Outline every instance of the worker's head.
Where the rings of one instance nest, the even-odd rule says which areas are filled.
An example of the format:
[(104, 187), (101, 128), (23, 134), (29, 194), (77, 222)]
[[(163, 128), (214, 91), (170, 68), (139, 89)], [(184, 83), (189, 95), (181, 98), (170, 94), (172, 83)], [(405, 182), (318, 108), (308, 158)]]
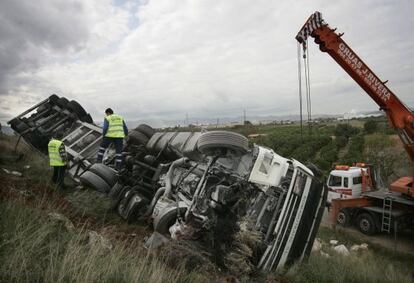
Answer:
[(105, 114), (108, 115), (112, 115), (114, 113), (112, 109), (111, 108), (107, 108), (105, 111)]

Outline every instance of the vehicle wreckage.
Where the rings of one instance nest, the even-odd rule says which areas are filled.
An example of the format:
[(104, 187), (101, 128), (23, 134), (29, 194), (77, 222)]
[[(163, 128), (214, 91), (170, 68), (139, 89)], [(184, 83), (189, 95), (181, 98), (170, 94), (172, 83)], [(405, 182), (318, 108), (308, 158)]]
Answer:
[(178, 241), (195, 241), (216, 258), (217, 263), (226, 265), (219, 260), (234, 250), (235, 235), (242, 230), (254, 232), (257, 236), (257, 240), (248, 259), (255, 268), (267, 271), (287, 266), (308, 256), (320, 223), (328, 192), (318, 169), (314, 165), (306, 166), (295, 160), (282, 157), (269, 148), (257, 145), (249, 146), (247, 138), (237, 133), (226, 131), (186, 132), (159, 132), (144, 123), (131, 131), (125, 139), (124, 156), (124, 169), (118, 172), (111, 168), (111, 152), (106, 156), (104, 164), (95, 163), (102, 133), (101, 127), (95, 125), (90, 117), (78, 103), (53, 95), (8, 122), (12, 127), (28, 144), (45, 154), (48, 139), (57, 133), (63, 136), (69, 157), (69, 176), (105, 194), (112, 199), (112, 207), (125, 220), (132, 222), (142, 219), (150, 220), (155, 232)]

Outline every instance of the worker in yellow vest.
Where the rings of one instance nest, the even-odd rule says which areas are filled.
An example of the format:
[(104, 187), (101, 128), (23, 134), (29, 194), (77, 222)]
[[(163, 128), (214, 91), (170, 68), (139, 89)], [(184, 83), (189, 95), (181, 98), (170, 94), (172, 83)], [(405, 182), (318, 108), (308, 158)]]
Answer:
[(52, 138), (48, 144), (48, 150), (50, 162), (50, 166), (54, 168), (52, 179), (52, 183), (56, 184), (56, 188), (63, 189), (64, 185), (64, 180), (66, 168), (67, 160), (67, 156), (65, 146), (63, 142), (57, 139)]
[(114, 144), (116, 153), (115, 160), (115, 166), (118, 171), (122, 168), (122, 164), (123, 158), (122, 159), (123, 141), (124, 137), (128, 135), (128, 129), (123, 118), (119, 115), (115, 114), (111, 108), (107, 108), (105, 111), (106, 116), (104, 120), (103, 131), (103, 139), (100, 147), (98, 152), (97, 161), (99, 163), (101, 163), (103, 159), (106, 150), (112, 142)]

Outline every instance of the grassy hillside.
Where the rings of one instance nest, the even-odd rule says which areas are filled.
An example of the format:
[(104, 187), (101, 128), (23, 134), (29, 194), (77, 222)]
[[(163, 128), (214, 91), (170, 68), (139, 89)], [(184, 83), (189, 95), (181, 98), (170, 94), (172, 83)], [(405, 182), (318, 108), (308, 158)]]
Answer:
[[(239, 282), (363, 282), (413, 282), (412, 264), (414, 257), (370, 244), (368, 251), (352, 253), (347, 257), (336, 254), (329, 244), (329, 240), (336, 239), (350, 248), (353, 244), (361, 244), (361, 240), (350, 236), (342, 231), (335, 231), (324, 227), (320, 229), (318, 236), (321, 240), (323, 253), (330, 254), (329, 258), (319, 252), (312, 254), (309, 260), (283, 271), (268, 273), (255, 272), (251, 274), (234, 273), (219, 269), (209, 263), (199, 261), (175, 252), (174, 248), (151, 252), (143, 248), (144, 239), (151, 234), (151, 228), (144, 223), (127, 224), (108, 208), (107, 199), (102, 195), (88, 189), (78, 189), (72, 184), (68, 190), (62, 194), (55, 192), (48, 182), (51, 172), (45, 159), (25, 146), (19, 146), (17, 153), (13, 152), (15, 138), (0, 136), (0, 282)], [(5, 173), (3, 169), (21, 171), (23, 177)]]

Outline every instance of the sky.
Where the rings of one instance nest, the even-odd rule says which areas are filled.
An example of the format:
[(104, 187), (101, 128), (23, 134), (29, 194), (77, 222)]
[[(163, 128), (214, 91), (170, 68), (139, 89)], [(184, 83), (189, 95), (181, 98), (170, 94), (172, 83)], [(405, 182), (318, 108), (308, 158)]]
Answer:
[[(299, 114), (297, 45), (295, 36), (310, 15), (319, 10), (328, 24), (345, 33), (343, 38), (348, 44), (382, 80), (389, 80), (388, 87), (407, 105), (414, 106), (414, 97), (411, 91), (414, 87), (414, 16), (414, 0), (339, 0), (335, 1), (201, 0), (1, 0), (0, 6), (0, 122), (3, 123), (54, 93), (77, 101), (97, 120), (102, 119), (105, 108), (110, 107), (127, 120), (157, 121), (199, 118), (242, 117), (244, 109), (247, 116)], [(378, 110), (377, 106), (349, 76), (325, 53), (320, 52), (316, 45), (311, 43), (309, 52), (312, 110), (314, 114), (342, 114), (351, 112)]]

